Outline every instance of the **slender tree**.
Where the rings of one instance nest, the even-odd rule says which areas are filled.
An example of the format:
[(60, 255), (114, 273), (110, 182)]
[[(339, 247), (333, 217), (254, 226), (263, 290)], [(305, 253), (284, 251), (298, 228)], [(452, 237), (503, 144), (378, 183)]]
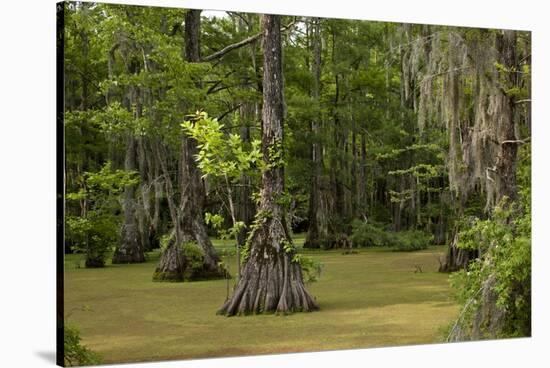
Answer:
[(318, 18), (312, 21), (312, 34), (313, 58), (311, 67), (313, 80), (311, 92), (311, 96), (314, 103), (315, 116), (311, 124), (311, 132), (313, 137), (311, 145), (311, 154), (312, 166), (311, 185), (309, 203), (309, 226), (307, 236), (304, 245), (307, 248), (320, 248), (328, 239), (328, 220), (329, 216), (328, 209), (328, 205), (325, 191), (328, 185), (325, 181), (323, 162), (323, 149), (321, 141), (321, 113), (320, 100), (321, 78), (321, 55), (322, 51), (321, 26), (321, 20)]

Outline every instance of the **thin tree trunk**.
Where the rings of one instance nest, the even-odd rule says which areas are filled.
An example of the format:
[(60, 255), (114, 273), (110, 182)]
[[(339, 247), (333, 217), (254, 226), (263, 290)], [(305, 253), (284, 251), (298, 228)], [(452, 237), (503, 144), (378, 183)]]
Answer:
[(326, 198), (324, 194), (325, 188), (324, 182), (323, 165), (321, 137), (320, 88), (321, 64), (321, 50), (320, 19), (316, 18), (312, 31), (313, 57), (312, 68), (313, 80), (312, 97), (315, 102), (316, 113), (316, 117), (311, 124), (312, 140), (313, 140), (311, 149), (312, 159), (312, 172), (309, 205), (309, 226), (308, 231), (304, 245), (305, 248), (318, 248), (325, 247), (328, 240), (328, 216)]
[(504, 85), (499, 88), (497, 98), (503, 99), (500, 105), (502, 110), (497, 118), (500, 134), (498, 135), (500, 142), (500, 150), (497, 157), (496, 167), (497, 187), (497, 204), (501, 198), (506, 197), (512, 200), (517, 199), (516, 174), (516, 169), (518, 145), (514, 120), (514, 115), (515, 97), (505, 92), (506, 91), (518, 85), (518, 73), (512, 72), (517, 70), (517, 64), (515, 48), (516, 46), (516, 31), (505, 30), (498, 34), (497, 33), (496, 46), (499, 61), (504, 67), (507, 72), (504, 73)]

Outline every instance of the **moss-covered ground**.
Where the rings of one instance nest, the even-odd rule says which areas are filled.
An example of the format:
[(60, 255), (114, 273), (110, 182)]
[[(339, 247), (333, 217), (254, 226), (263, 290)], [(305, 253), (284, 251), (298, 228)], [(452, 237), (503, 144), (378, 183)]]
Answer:
[[(296, 313), (288, 316), (260, 315), (240, 317), (226, 317), (215, 314), (226, 298), (227, 284), (225, 280), (178, 283), (152, 283), (152, 276), (159, 256), (158, 252), (149, 253), (147, 263), (130, 265), (112, 265), (99, 269), (77, 268), (84, 263), (79, 255), (67, 255), (65, 259), (65, 312), (71, 322), (80, 329), (83, 344), (101, 355), (104, 363), (181, 359), (389, 346), (440, 342), (443, 337), (442, 330), (455, 319), (459, 309), (451, 298), (447, 274), (437, 273), (438, 259), (444, 251), (444, 247), (431, 247), (424, 251), (402, 253), (381, 249), (360, 249), (357, 254), (342, 255), (341, 251), (304, 251), (324, 264), (322, 275), (317, 282), (309, 284), (308, 288), (318, 301), (320, 311), (309, 313)], [(225, 254), (232, 247), (215, 240), (215, 245)], [(225, 260), (233, 273), (235, 261), (234, 256), (226, 256)], [(296, 239), (297, 246), (304, 240), (299, 235)]]

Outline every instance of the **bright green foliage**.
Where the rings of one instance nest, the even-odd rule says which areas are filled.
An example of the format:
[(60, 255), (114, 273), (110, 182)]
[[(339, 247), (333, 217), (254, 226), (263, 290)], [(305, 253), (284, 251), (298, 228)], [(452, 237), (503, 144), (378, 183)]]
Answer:
[(205, 176), (211, 175), (235, 180), (252, 169), (259, 167), (263, 163), (260, 148), (261, 141), (257, 140), (251, 141), (248, 151), (240, 136), (235, 134), (226, 134), (223, 132), (224, 126), (216, 119), (210, 118), (206, 112), (197, 112), (196, 116), (191, 120), (185, 121), (182, 125), (186, 134), (195, 139), (198, 143), (197, 147), (199, 151), (196, 158), (199, 167)]
[[(235, 134), (227, 134), (223, 132), (224, 125), (219, 123), (217, 119), (211, 119), (205, 111), (199, 111), (191, 120), (185, 121), (182, 125), (186, 134), (198, 142), (197, 147), (199, 151), (196, 156), (197, 165), (202, 172), (204, 177), (212, 176), (222, 180), (226, 190), (225, 195), (227, 199), (232, 226), (227, 229), (222, 229), (223, 216), (207, 214), (204, 219), (216, 227), (220, 236), (225, 239), (232, 238), (236, 240), (238, 236), (245, 228), (245, 223), (237, 219), (233, 193), (233, 184), (246, 174), (252, 174), (253, 168), (260, 168), (264, 166), (260, 149), (260, 140), (254, 140), (250, 143), (250, 147), (246, 147), (240, 136)], [(236, 244), (238, 252), (241, 244)], [(248, 249), (243, 254), (247, 257)]]
[(66, 238), (68, 243), (73, 251), (86, 254), (86, 267), (103, 267), (106, 255), (116, 246), (119, 239), (119, 230), (121, 223), (121, 219), (118, 213), (120, 196), (126, 186), (137, 184), (139, 180), (135, 172), (120, 170), (113, 170), (109, 162), (103, 166), (99, 172), (88, 172), (84, 174), (81, 188), (77, 192), (67, 193), (66, 197), (69, 202), (76, 202), (80, 207), (80, 215), (68, 215), (66, 219)]
[(231, 239), (235, 239), (240, 232), (247, 227), (243, 221), (236, 221), (232, 226), (228, 228), (224, 228), (223, 225), (225, 221), (224, 217), (220, 214), (212, 214), (206, 211), (205, 216), (205, 223), (215, 229), (219, 237), (224, 240)]
[(280, 140), (276, 140), (273, 144), (268, 147), (268, 161), (266, 164), (266, 168), (271, 169), (284, 167), (286, 164), (284, 154), (284, 150), (282, 142)]
[(211, 214), (210, 212), (206, 212), (205, 215), (205, 222), (207, 225), (211, 225), (212, 227), (216, 229), (220, 229), (222, 227), (224, 219), (220, 214)]
[(64, 362), (65, 366), (80, 366), (97, 365), (102, 363), (101, 358), (98, 354), (93, 352), (81, 344), (81, 338), (78, 329), (74, 326), (66, 322), (64, 325)]

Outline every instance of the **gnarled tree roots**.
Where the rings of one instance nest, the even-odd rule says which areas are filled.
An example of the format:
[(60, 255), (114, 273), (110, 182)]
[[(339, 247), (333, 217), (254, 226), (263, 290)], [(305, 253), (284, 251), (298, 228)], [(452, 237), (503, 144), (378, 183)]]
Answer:
[(218, 313), (226, 316), (253, 314), (274, 312), (278, 314), (284, 314), (302, 311), (304, 312), (318, 310), (318, 305), (306, 289), (303, 280), (301, 266), (298, 262), (291, 261), (295, 250), (284, 249), (284, 243), (290, 244), (290, 240), (285, 234), (282, 224), (278, 221), (271, 219), (253, 234), (251, 241), (251, 253), (248, 260), (243, 269), (241, 278), (233, 294), (224, 304)]

